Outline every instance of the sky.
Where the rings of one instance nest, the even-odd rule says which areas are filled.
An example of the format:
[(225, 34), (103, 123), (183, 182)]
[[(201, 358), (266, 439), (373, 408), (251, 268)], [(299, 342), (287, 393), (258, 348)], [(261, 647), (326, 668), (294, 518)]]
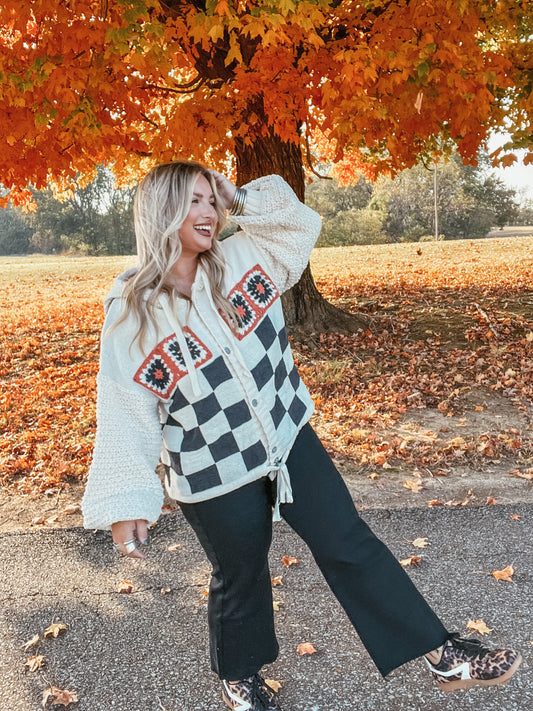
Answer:
[[(522, 160), (524, 152), (516, 151), (518, 161), (510, 167), (498, 169), (493, 169), (495, 174), (509, 187), (525, 193), (526, 199), (533, 200), (533, 165), (524, 166)], [(504, 143), (506, 139), (504, 133), (491, 138), (489, 142), (489, 151), (493, 150)]]

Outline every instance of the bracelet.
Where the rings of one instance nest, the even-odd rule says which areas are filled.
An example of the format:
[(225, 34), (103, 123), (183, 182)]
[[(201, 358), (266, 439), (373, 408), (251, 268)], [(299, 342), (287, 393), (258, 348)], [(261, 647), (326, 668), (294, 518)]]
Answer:
[(237, 186), (234, 198), (229, 211), (230, 215), (238, 216), (243, 215), (245, 208), (247, 195), (247, 191), (243, 188)]

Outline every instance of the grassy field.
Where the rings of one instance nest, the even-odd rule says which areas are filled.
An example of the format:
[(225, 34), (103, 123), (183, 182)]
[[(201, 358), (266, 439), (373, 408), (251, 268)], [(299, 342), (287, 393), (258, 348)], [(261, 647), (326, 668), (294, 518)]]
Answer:
[[(314, 334), (293, 345), (296, 360), (317, 404), (316, 425), (328, 448), (339, 461), (352, 462), (369, 475), (399, 465), (434, 474), (458, 462), (478, 467), (489, 461), (504, 461), (526, 477), (533, 466), (531, 421), (533, 394), (533, 241), (532, 237), (360, 247), (314, 250), (311, 266), (320, 290), (331, 302), (364, 315), (367, 326), (352, 335)], [(0, 355), (2, 441), (0, 445), (1, 482), (21, 492), (34, 492), (83, 478), (88, 468), (95, 429), (95, 377), (98, 365), (98, 338), (103, 316), (101, 302), (116, 275), (135, 262), (135, 258), (39, 257), (0, 258), (1, 313), (2, 335)], [(479, 421), (493, 408), (509, 416), (492, 427)], [(463, 418), (464, 429), (447, 433), (441, 418)], [(420, 423), (416, 431), (405, 424), (416, 415)]]

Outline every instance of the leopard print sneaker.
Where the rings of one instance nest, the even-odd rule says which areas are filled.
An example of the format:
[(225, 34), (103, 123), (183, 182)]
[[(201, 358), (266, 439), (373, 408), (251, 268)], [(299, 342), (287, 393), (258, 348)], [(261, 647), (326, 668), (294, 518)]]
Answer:
[(477, 640), (460, 638), (458, 634), (450, 634), (448, 639), (440, 649), (430, 653), (425, 656), (426, 663), (433, 674), (439, 689), (446, 692), (478, 686), (485, 686), (505, 684), (517, 670), (521, 663), (522, 659), (520, 654), (512, 650), (500, 649), (491, 650), (485, 647)]
[(222, 697), (227, 706), (235, 711), (282, 711), (277, 702), (276, 694), (274, 691), (258, 673), (241, 681), (233, 682), (223, 680), (223, 692)]

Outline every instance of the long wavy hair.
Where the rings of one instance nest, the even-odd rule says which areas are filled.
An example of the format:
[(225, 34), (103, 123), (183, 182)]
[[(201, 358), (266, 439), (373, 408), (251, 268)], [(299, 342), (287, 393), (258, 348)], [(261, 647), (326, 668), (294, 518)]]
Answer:
[(176, 161), (155, 166), (143, 179), (137, 188), (134, 204), (134, 216), (138, 261), (138, 268), (126, 281), (123, 292), (125, 311), (119, 322), (132, 313), (137, 317), (139, 328), (132, 342), (138, 339), (142, 351), (149, 321), (157, 328), (156, 307), (160, 294), (166, 294), (172, 300), (179, 296), (186, 298), (183, 294), (178, 294), (172, 286), (170, 277), (172, 268), (182, 252), (179, 230), (188, 214), (192, 203), (194, 187), (199, 176), (204, 176), (211, 186), (215, 200), (215, 207), (218, 217), (215, 234), (210, 248), (199, 255), (199, 261), (207, 274), (214, 304), (232, 327), (236, 326), (236, 313), (232, 304), (223, 296), (222, 289), (225, 270), (225, 261), (217, 237), (226, 220), (225, 208), (217, 193), (215, 181), (205, 167), (198, 163), (190, 161)]

